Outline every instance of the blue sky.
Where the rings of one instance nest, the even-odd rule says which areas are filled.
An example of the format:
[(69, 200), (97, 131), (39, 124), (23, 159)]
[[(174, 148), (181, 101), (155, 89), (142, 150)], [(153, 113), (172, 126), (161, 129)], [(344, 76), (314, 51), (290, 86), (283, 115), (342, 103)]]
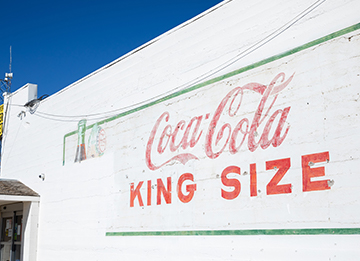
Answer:
[(0, 0), (2, 11), (0, 17), (1, 32), (0, 47), (0, 79), (3, 79), (5, 73), (9, 71), (9, 49), (12, 45), (12, 71), (14, 75), (11, 92), (28, 83), (38, 84), (38, 96), (45, 94), (52, 94), (152, 39), (213, 6), (222, 1), (218, 0), (156, 0), (152, 1), (138, 0), (127, 1), (123, 0), (105, 0), (101, 1), (95, 0), (80, 1), (74, 0), (52, 1), (30, 0)]

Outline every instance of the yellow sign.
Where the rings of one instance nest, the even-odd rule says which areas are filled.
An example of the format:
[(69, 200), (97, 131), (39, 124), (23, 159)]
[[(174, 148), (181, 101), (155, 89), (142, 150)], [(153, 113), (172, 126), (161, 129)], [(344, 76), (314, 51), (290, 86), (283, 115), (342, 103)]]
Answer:
[(0, 137), (2, 136), (3, 130), (3, 115), (4, 105), (2, 105), (4, 104), (0, 105)]

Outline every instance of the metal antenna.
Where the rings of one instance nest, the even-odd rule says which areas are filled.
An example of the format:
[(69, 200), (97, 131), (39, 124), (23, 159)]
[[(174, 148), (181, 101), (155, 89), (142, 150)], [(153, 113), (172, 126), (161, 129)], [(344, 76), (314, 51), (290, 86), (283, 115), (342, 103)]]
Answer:
[(4, 79), (0, 79), (0, 100), (3, 104), (4, 100), (3, 94), (6, 92), (10, 92), (11, 90), (11, 82), (13, 77), (13, 73), (11, 72), (12, 60), (12, 48), (10, 45), (10, 60), (9, 69), (9, 73), (5, 73), (5, 77)]
[(9, 69), (9, 73), (11, 73), (12, 58), (12, 46), (10, 46), (10, 60)]

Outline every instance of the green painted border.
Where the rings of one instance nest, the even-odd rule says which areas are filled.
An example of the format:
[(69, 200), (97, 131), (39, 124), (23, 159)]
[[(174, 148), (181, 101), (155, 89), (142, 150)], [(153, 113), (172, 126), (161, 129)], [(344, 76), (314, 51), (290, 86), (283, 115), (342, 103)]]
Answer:
[[(312, 229), (265, 229), (243, 230), (204, 230), (182, 231), (159, 231), (115, 232), (106, 232), (106, 236), (185, 236), (234, 236), (279, 235), (360, 235), (360, 228), (314, 228)], [(253, 64), (239, 69), (224, 75), (186, 89), (172, 94), (139, 107), (120, 114), (100, 122), (97, 124), (102, 124), (144, 109), (167, 100), (197, 89), (247, 71), (261, 66), (282, 58), (312, 47), (335, 38), (354, 31), (360, 29), (360, 23), (354, 25), (341, 30), (318, 39), (283, 53), (276, 55)], [(75, 134), (72, 132), (66, 135), (69, 136)], [(65, 148), (65, 136), (64, 138), (64, 150)]]
[(190, 231), (155, 231), (133, 232), (107, 232), (105, 236), (244, 236), (255, 235), (253, 236), (262, 235), (360, 235), (360, 228), (321, 228), (319, 229), (266, 229), (244, 230), (198, 230)]
[[(138, 107), (98, 122), (96, 123), (99, 125), (112, 121), (125, 116), (142, 110), (157, 104), (181, 95), (203, 87), (220, 81), (233, 76), (247, 71), (261, 66), (282, 58), (312, 47), (335, 38), (354, 31), (360, 29), (360, 23), (354, 25), (338, 31), (308, 43), (285, 52), (268, 58), (248, 66), (239, 69), (221, 76), (212, 79), (202, 83), (198, 84), (186, 89), (179, 91)], [(66, 138), (77, 133), (77, 131), (73, 131), (64, 135), (63, 152), (63, 166), (65, 163), (65, 142)], [(92, 128), (95, 124), (89, 125), (86, 129)]]

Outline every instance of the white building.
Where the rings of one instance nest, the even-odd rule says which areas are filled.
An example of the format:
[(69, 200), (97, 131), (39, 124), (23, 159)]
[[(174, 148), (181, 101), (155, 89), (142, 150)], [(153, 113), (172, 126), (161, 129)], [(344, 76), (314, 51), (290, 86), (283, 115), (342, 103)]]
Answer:
[(226, 0), (209, 10), (149, 42), (42, 101), (37, 99), (37, 86), (32, 83), (5, 97), (5, 118), (0, 187), (0, 200), (2, 220), (0, 260), (32, 260), (294, 260), (356, 260), (360, 258), (360, 204), (359, 200), (360, 178), (360, 116), (360, 45), (359, 0), (326, 1), (270, 1)]

